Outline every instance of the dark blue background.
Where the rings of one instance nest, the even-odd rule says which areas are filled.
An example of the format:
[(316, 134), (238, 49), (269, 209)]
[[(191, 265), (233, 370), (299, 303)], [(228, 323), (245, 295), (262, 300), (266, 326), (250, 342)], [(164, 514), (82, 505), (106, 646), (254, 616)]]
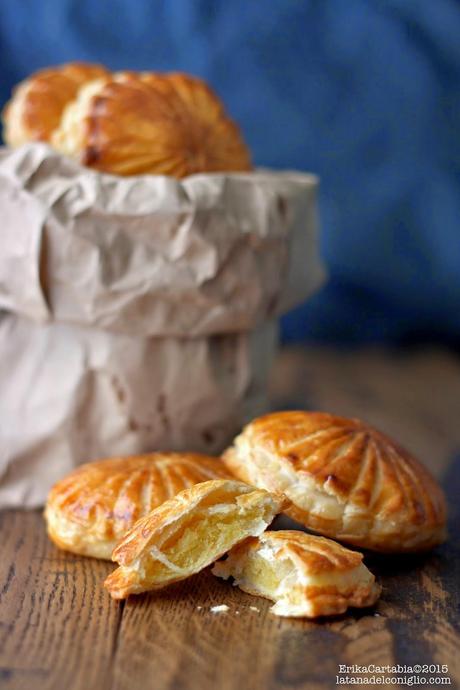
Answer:
[(7, 100), (12, 85), (39, 67), (75, 59), (100, 61), (113, 68), (185, 70), (209, 79), (241, 125), (259, 165), (315, 171), (321, 176), (322, 251), (331, 275), (330, 283), (309, 302), (283, 321), (286, 340), (311, 338), (341, 342), (419, 338), (459, 340), (460, 332), (460, 3), (456, 0), (309, 0), (268, 0), (260, 3), (246, 0), (100, 0), (0, 0), (0, 30), (1, 102)]

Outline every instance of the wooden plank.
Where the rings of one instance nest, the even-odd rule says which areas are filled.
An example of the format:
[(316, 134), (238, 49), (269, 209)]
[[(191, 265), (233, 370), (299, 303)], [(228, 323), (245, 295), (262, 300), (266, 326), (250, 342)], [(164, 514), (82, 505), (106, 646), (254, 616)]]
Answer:
[[(281, 619), (269, 614), (269, 602), (245, 594), (228, 584), (218, 580), (208, 571), (163, 593), (134, 598), (126, 604), (120, 632), (115, 671), (115, 690), (122, 690), (135, 687), (166, 689), (203, 689), (219, 688), (223, 690), (277, 688), (330, 688), (340, 663), (347, 663), (347, 638), (342, 632), (343, 623), (313, 623), (302, 620)], [(392, 657), (391, 647), (381, 638), (377, 658), (385, 662)], [(213, 614), (211, 607), (223, 603), (229, 606), (229, 612)], [(375, 620), (371, 614), (369, 620)]]
[[(120, 626), (121, 605), (108, 599), (101, 582), (112, 566), (89, 559), (80, 559), (61, 554), (46, 542), (40, 515), (33, 513), (6, 512), (1, 517), (5, 562), (11, 566), (13, 554), (16, 571), (2, 572), (1, 678), (4, 688), (29, 688), (33, 678), (39, 688), (151, 688), (156, 690), (185, 688), (281, 688), (330, 688), (340, 664), (347, 664), (448, 663), (453, 678), (460, 679), (455, 651), (460, 643), (458, 632), (458, 563), (453, 545), (442, 547), (431, 556), (415, 558), (369, 558), (369, 566), (379, 574), (385, 590), (375, 611), (352, 614), (329, 621), (311, 622), (275, 618), (268, 611), (270, 603), (243, 593), (206, 572), (160, 593), (131, 598), (125, 605)], [(214, 615), (210, 607), (226, 602), (230, 611)]]
[(0, 515), (0, 535), (3, 556), (0, 560), (0, 673), (1, 685), (4, 690), (28, 690), (38, 688), (75, 690), (93, 688), (108, 690), (111, 686), (112, 661), (120, 618), (121, 609), (109, 601), (100, 583), (111, 568), (110, 564), (67, 554), (54, 547), (47, 538), (40, 512), (3, 511)]
[[(269, 613), (270, 603), (243, 593), (206, 572), (161, 592), (132, 598), (124, 604), (111, 601), (101, 584), (113, 565), (59, 552), (47, 539), (39, 512), (4, 511), (0, 516), (2, 555), (0, 562), (0, 681), (4, 690), (76, 690), (97, 688), (101, 690), (309, 690), (334, 688), (339, 665), (448, 664), (453, 687), (460, 682), (459, 654), (459, 574), (458, 499), (460, 495), (459, 448), (458, 401), (460, 397), (460, 365), (455, 357), (439, 352), (389, 356), (376, 350), (353, 355), (326, 350), (284, 352), (271, 381), (274, 407), (308, 407), (364, 417), (398, 438), (417, 453), (444, 482), (451, 504), (451, 536), (449, 542), (428, 555), (417, 557), (367, 557), (368, 564), (383, 584), (383, 596), (374, 610), (353, 613), (330, 620), (313, 622), (276, 618)], [(224, 613), (212, 613), (211, 607), (226, 603), (230, 609)]]
[[(367, 557), (368, 564), (383, 584), (383, 594), (375, 609), (317, 622), (276, 618), (269, 613), (269, 602), (245, 594), (205, 572), (186, 582), (159, 593), (133, 597), (126, 603), (120, 628), (115, 668), (115, 690), (124, 690), (139, 687), (158, 690), (210, 690), (214, 688), (225, 690), (277, 688), (324, 689), (334, 687), (340, 664), (391, 666), (398, 664), (449, 664), (452, 679), (460, 683), (460, 671), (454, 650), (460, 648), (458, 625), (458, 597), (459, 565), (454, 546), (449, 544), (424, 557)], [(228, 612), (215, 614), (209, 609), (224, 602), (230, 607)]]

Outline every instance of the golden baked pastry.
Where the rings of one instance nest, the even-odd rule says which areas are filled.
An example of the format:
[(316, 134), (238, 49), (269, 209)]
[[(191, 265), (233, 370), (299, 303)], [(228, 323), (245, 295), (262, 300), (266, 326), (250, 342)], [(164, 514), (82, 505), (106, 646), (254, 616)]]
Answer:
[(12, 98), (6, 106), (3, 113), (4, 129), (3, 136), (7, 145), (14, 147), (33, 141), (49, 141), (52, 133), (59, 125), (64, 108), (75, 98), (80, 87), (88, 82), (109, 75), (108, 71), (103, 66), (75, 62), (55, 67), (40, 70), (18, 85), (14, 90)]
[(50, 491), (45, 510), (48, 533), (53, 542), (61, 548), (79, 554), (110, 560), (114, 547), (139, 518), (143, 516), (184, 489), (197, 483), (230, 476), (220, 459), (193, 453), (160, 453), (108, 459), (82, 465), (55, 485)]
[(160, 588), (193, 575), (212, 563), (238, 543), (250, 536), (259, 536), (283, 507), (284, 499), (234, 480), (211, 480), (186, 489), (138, 521), (114, 550), (112, 559), (121, 565), (103, 583), (114, 599), (122, 599), (131, 594)]
[(65, 111), (60, 126), (52, 136), (52, 144), (58, 150), (77, 159), (83, 164), (104, 172), (121, 175), (152, 174), (163, 174), (181, 178), (196, 172), (231, 171), (242, 171), (251, 169), (249, 152), (235, 123), (228, 117), (220, 100), (202, 80), (185, 74), (125, 73), (87, 85), (81, 90), (76, 99)]
[(233, 576), (236, 585), (248, 593), (267, 598), (275, 602), (270, 611), (280, 616), (305, 617), (310, 618), (344, 613), (350, 607), (365, 607), (373, 605), (379, 596), (381, 589), (375, 582), (375, 577), (362, 562), (362, 554), (345, 548), (331, 540), (297, 531), (285, 530), (264, 532), (259, 538), (250, 538), (232, 549), (225, 560), (217, 562), (212, 571), (217, 576), (226, 579)]
[(314, 531), (363, 548), (386, 552), (407, 552), (425, 550), (445, 540), (446, 509), (444, 496), (436, 481), (416, 459), (385, 435), (361, 421), (317, 412), (289, 411), (269, 414), (251, 422), (234, 441), (234, 446), (225, 452), (224, 461), (235, 476), (269, 491), (285, 493), (292, 503), (285, 512), (291, 517)]

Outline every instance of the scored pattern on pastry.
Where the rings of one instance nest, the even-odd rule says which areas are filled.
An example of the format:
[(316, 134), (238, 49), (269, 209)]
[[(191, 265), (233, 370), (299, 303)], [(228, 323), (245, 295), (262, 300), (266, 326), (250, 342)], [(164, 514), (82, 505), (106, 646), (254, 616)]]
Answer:
[(77, 158), (84, 164), (98, 170), (120, 175), (150, 174), (163, 174), (181, 178), (197, 172), (246, 171), (251, 169), (250, 155), (237, 126), (227, 115), (222, 103), (202, 80), (184, 74), (122, 73), (89, 85), (80, 91), (78, 97), (65, 111), (61, 124), (52, 137), (52, 143), (58, 151)]
[(297, 411), (273, 413), (253, 421), (235, 441), (234, 446), (224, 454), (224, 460), (235, 476), (272, 491), (283, 491), (293, 504), (286, 511), (291, 517), (319, 533), (366, 548), (388, 551), (408, 551), (426, 549), (444, 540), (446, 513), (443, 493), (433, 477), (415, 458), (385, 435), (357, 419), (348, 419), (328, 414)]
[(59, 126), (64, 109), (76, 96), (81, 86), (88, 82), (99, 78), (108, 76), (109, 72), (103, 66), (84, 63), (70, 63), (56, 67), (44, 69), (37, 72), (17, 86), (10, 101), (3, 112), (4, 128), (4, 140), (10, 146), (15, 147), (31, 141), (49, 141), (54, 130)]
[(211, 480), (186, 489), (138, 521), (115, 549), (111, 558), (121, 565), (107, 578), (105, 585), (113, 598), (120, 599), (132, 594), (160, 588), (193, 575), (212, 563), (238, 543), (250, 536), (257, 536), (263, 532), (284, 505), (284, 499), (234, 480)]
[(45, 511), (49, 536), (60, 547), (80, 554), (110, 559), (114, 547), (138, 519), (186, 488), (208, 480), (229, 477), (229, 472), (218, 458), (192, 453), (154, 453), (146, 455), (108, 459), (82, 465), (55, 485), (50, 492)]
[(374, 604), (380, 593), (380, 588), (375, 582), (375, 578), (362, 562), (362, 554), (349, 550), (328, 539), (290, 530), (265, 532), (258, 538), (251, 538), (232, 549), (226, 559), (215, 564), (212, 573), (225, 579), (231, 576), (239, 587), (248, 593), (268, 598), (275, 602), (271, 612), (281, 616), (313, 617), (345, 613), (348, 607), (364, 607)]

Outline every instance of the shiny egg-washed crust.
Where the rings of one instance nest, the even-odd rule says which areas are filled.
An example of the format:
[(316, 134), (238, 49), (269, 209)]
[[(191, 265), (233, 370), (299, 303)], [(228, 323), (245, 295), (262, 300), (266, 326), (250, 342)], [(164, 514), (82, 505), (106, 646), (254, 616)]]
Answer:
[(292, 502), (286, 513), (295, 520), (316, 532), (362, 548), (385, 552), (411, 552), (427, 550), (445, 540), (446, 508), (443, 492), (433, 477), (414, 457), (384, 434), (357, 419), (348, 419), (320, 412), (288, 411), (269, 414), (251, 422), (235, 440), (233, 446), (223, 456), (227, 466), (236, 477), (270, 491), (283, 492)]
[(101, 81), (81, 91), (76, 100), (66, 109), (60, 126), (53, 135), (52, 144), (58, 150), (79, 160), (82, 164), (104, 172), (120, 175), (162, 174), (180, 178), (197, 172), (246, 171), (251, 169), (250, 155), (237, 126), (227, 115), (222, 103), (214, 93), (202, 80), (185, 74), (124, 73)]
[(3, 134), (6, 144), (12, 147), (16, 147), (31, 141), (49, 141), (54, 130), (59, 126), (64, 109), (76, 96), (80, 88), (86, 83), (102, 77), (108, 76), (109, 72), (103, 66), (77, 62), (41, 70), (32, 75), (21, 83), (15, 88), (11, 99), (3, 111), (3, 117), (4, 129)]
[[(237, 585), (246, 592), (258, 596), (264, 596), (274, 601), (272, 612), (280, 616), (315, 617), (344, 613), (349, 607), (365, 607), (373, 605), (378, 598), (381, 590), (374, 577), (362, 562), (362, 554), (349, 550), (329, 539), (291, 530), (265, 532), (258, 538), (250, 538), (230, 551), (226, 560), (216, 563), (212, 572), (222, 578), (234, 577)], [(271, 588), (263, 578), (263, 567), (269, 568), (272, 579)], [(256, 567), (251, 568), (251, 561)]]
[(138, 519), (186, 488), (198, 483), (231, 476), (219, 458), (193, 453), (167, 453), (159, 452), (145, 455), (107, 459), (82, 465), (55, 485), (50, 491), (45, 510), (48, 533), (53, 542), (61, 548), (79, 554), (110, 560), (114, 547)]
[(158, 589), (191, 576), (214, 562), (234, 546), (250, 536), (257, 536), (262, 533), (284, 506), (285, 499), (235, 480), (212, 480), (194, 486), (181, 492), (138, 521), (114, 550), (112, 559), (120, 565), (106, 580), (104, 584), (113, 598), (122, 599), (131, 594)]

